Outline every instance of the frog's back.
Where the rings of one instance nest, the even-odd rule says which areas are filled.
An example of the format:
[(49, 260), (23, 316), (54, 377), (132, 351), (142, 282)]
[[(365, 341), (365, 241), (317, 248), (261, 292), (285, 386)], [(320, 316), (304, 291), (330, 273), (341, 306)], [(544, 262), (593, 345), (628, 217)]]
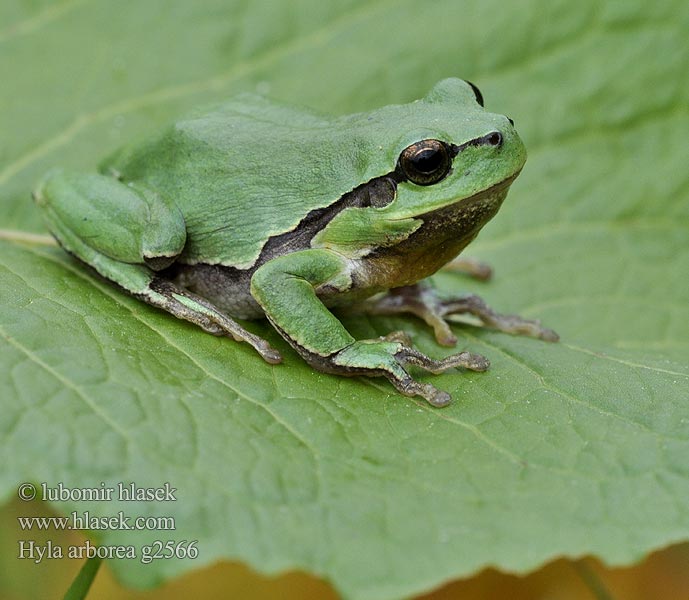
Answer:
[(153, 142), (121, 151), (103, 167), (120, 173), (124, 181), (142, 181), (161, 193), (175, 200), (185, 216), (188, 241), (180, 261), (188, 263), (222, 264), (243, 268), (250, 268), (257, 259), (265, 242), (271, 237), (293, 230), (310, 211), (328, 206), (367, 178), (376, 175), (376, 166), (360, 159), (362, 140), (354, 142), (347, 128), (337, 127), (337, 120), (287, 106), (277, 105), (261, 97), (246, 94), (239, 96), (214, 110), (177, 122)]

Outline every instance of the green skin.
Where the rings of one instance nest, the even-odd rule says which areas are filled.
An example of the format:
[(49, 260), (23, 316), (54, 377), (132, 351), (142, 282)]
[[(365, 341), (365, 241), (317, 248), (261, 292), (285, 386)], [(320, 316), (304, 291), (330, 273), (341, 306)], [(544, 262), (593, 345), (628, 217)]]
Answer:
[[(376, 314), (414, 313), (433, 327), (439, 344), (454, 345), (457, 341), (444, 319), (447, 314), (471, 313), (493, 328), (554, 341), (557, 334), (533, 321), (495, 313), (476, 296), (439, 298), (428, 285), (418, 283), (454, 259), (498, 210), (527, 156), (509, 118), (485, 111), (478, 90), (460, 79), (443, 79), (422, 100), (335, 119), (243, 94), (211, 111), (198, 114), (174, 124), (150, 142), (124, 149), (101, 165), (101, 174), (81, 174), (55, 170), (48, 174), (33, 195), (53, 235), (68, 252), (138, 298), (196, 324), (208, 332), (251, 344), (270, 363), (279, 363), (282, 356), (265, 341), (233, 320), (265, 317), (305, 360), (318, 370), (345, 375), (386, 376), (403, 395), (419, 395), (435, 406), (449, 404), (450, 394), (412, 379), (404, 365), (414, 364), (436, 374), (454, 366), (483, 371), (490, 364), (483, 356), (463, 352), (434, 361), (411, 347), (408, 337), (400, 331), (378, 339), (356, 341), (327, 307), (339, 307)], [(438, 139), (452, 154), (439, 182), (416, 182), (404, 153), (409, 146)], [(479, 276), (486, 274), (485, 266), (465, 261), (457, 267)]]

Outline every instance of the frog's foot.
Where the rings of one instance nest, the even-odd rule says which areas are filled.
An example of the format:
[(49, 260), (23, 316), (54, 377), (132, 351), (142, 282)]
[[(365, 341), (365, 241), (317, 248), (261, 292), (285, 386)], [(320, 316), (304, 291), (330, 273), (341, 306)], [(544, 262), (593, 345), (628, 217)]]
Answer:
[(390, 314), (411, 313), (422, 319), (433, 328), (436, 339), (440, 345), (454, 346), (457, 341), (444, 317), (448, 315), (466, 313), (477, 317), (484, 325), (506, 333), (524, 335), (552, 342), (559, 340), (558, 334), (551, 329), (543, 327), (538, 320), (525, 319), (516, 315), (505, 315), (494, 312), (479, 296), (469, 295), (452, 298), (440, 298), (433, 288), (425, 284), (417, 284), (391, 290), (382, 298), (366, 302), (361, 306), (361, 310), (373, 314)]
[(282, 358), (279, 352), (271, 347), (267, 341), (245, 329), (206, 300), (162, 278), (155, 277), (144, 292), (136, 295), (147, 302), (165, 310), (177, 317), (194, 323), (206, 331), (215, 335), (228, 335), (237, 341), (242, 341), (249, 344), (268, 362), (272, 364), (280, 363)]
[(447, 271), (458, 272), (465, 274), (477, 280), (486, 281), (492, 278), (493, 270), (490, 265), (482, 261), (473, 258), (460, 256), (445, 265), (442, 269)]
[(400, 331), (375, 340), (365, 340), (357, 341), (330, 356), (328, 365), (319, 364), (319, 368), (340, 374), (351, 375), (385, 376), (399, 392), (407, 396), (421, 396), (434, 407), (443, 407), (450, 403), (452, 397), (446, 392), (438, 389), (432, 385), (415, 381), (406, 370), (405, 365), (412, 364), (432, 373), (440, 373), (450, 368), (461, 367), (476, 371), (485, 371), (489, 366), (489, 361), (483, 356), (466, 352), (455, 354), (439, 360), (432, 359), (400, 340), (408, 340), (407, 336)]
[(542, 326), (539, 320), (532, 320), (523, 318), (517, 315), (509, 314), (499, 314), (489, 307), (479, 296), (471, 294), (458, 298), (438, 301), (441, 316), (456, 314), (467, 313), (476, 317), (485, 325), (497, 330), (516, 335), (523, 335), (551, 342), (559, 341), (559, 336), (554, 330)]

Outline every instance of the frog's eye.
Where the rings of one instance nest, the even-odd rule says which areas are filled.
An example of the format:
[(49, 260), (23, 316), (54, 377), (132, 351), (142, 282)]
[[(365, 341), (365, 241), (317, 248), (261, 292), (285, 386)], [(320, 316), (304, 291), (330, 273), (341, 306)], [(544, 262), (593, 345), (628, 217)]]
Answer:
[(426, 139), (413, 144), (404, 149), (400, 155), (398, 162), (398, 166), (405, 178), (415, 184), (425, 186), (434, 184), (440, 181), (450, 172), (452, 162), (450, 152), (446, 144), (434, 139)]
[(482, 108), (484, 105), (484, 101), (483, 96), (481, 92), (477, 86), (471, 82), (467, 80), (464, 80), (472, 89), (474, 93), (476, 100), (476, 101)]

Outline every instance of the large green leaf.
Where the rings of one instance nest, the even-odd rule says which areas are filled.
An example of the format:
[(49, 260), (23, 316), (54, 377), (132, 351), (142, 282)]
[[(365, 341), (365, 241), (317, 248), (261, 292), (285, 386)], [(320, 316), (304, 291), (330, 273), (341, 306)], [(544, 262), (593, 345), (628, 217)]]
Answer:
[[(689, 538), (689, 145), (689, 11), (686, 2), (627, 3), (411, 1), (174, 2), (36, 1), (5, 0), (0, 6), (0, 335), (0, 462), (0, 494), (7, 498), (23, 480), (82, 488), (133, 481), (146, 488), (168, 482), (178, 489), (176, 503), (58, 502), (62, 512), (175, 516), (177, 531), (94, 531), (100, 543), (144, 545), (154, 539), (199, 540), (197, 560), (110, 561), (122, 581), (146, 587), (223, 557), (239, 558), (264, 573), (298, 567), (330, 579), (341, 592), (354, 598), (400, 597), (491, 565), (522, 572), (558, 555), (596, 554), (609, 563), (630, 563), (660, 545)], [(88, 273), (47, 241), (29, 193), (38, 177), (54, 164), (87, 169), (125, 140), (145, 135), (187, 109), (249, 88), (339, 114), (419, 97), (438, 79), (455, 74), (480, 84), (489, 108), (514, 117), (531, 155), (504, 208), (471, 249), (497, 268), (494, 282), (480, 285), (447, 273), (436, 278), (442, 288), (478, 291), (497, 308), (541, 318), (563, 336), (557, 345), (458, 326), (462, 344), (491, 358), (491, 371), (428, 376), (455, 397), (452, 406), (438, 411), (396, 394), (384, 380), (344, 379), (313, 372), (264, 324), (251, 325), (286, 355), (284, 365), (268, 366), (246, 345), (213, 337), (121, 293)], [(423, 351), (441, 356), (428, 331), (412, 319), (351, 319), (346, 324), (359, 338), (405, 327)]]

